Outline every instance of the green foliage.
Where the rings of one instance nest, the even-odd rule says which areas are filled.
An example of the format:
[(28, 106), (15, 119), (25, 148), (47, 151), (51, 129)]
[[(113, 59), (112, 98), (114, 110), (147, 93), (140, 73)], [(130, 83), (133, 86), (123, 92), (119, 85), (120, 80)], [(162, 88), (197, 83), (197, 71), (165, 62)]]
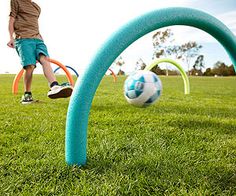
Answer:
[(217, 62), (216, 62), (212, 70), (212, 73), (215, 75), (224, 76), (235, 75), (235, 74), (234, 70), (232, 73), (233, 65), (229, 66), (228, 66), (224, 63), (219, 61)]
[(233, 76), (235, 75), (235, 71), (233, 65), (228, 66), (224, 63), (219, 61), (217, 61), (214, 66), (213, 68), (207, 68), (203, 75), (206, 76)]
[[(236, 195), (236, 108), (235, 77), (220, 78), (204, 77), (190, 78), (191, 94), (187, 96), (183, 94), (183, 82), (181, 77), (161, 77), (163, 85), (163, 94), (159, 102), (147, 108), (135, 108), (128, 104), (123, 97), (123, 83), (126, 77), (118, 77), (118, 82), (114, 83), (112, 76), (105, 76), (101, 83), (93, 101), (88, 126), (88, 161), (85, 167), (70, 167), (65, 164), (64, 155), (65, 126), (67, 110), (69, 99), (53, 100), (47, 99), (46, 94), (48, 89), (46, 80), (40, 75), (35, 75), (33, 83), (33, 96), (41, 101), (37, 104), (22, 106), (19, 102), (21, 95), (13, 96), (11, 92), (11, 85), (14, 75), (0, 75), (1, 94), (0, 131), (0, 195), (120, 195)], [(61, 82), (67, 78), (58, 76)], [(22, 81), (18, 89), (22, 90)]]
[(171, 29), (166, 29), (164, 30), (155, 32), (153, 36), (152, 35), (152, 39), (154, 50), (153, 55), (153, 59), (158, 58), (170, 56), (174, 57), (176, 59), (180, 59), (186, 63), (188, 67), (187, 71), (190, 71), (190, 66), (191, 60), (195, 57), (199, 55), (199, 51), (203, 47), (194, 41), (190, 41), (186, 43), (179, 45), (174, 45), (173, 43), (174, 39), (174, 35)]
[(171, 30), (172, 29), (166, 29), (162, 31), (156, 31), (152, 37), (152, 41), (154, 49), (153, 58), (160, 58), (162, 56), (166, 57), (167, 55), (171, 55), (170, 50), (171, 52), (172, 46), (169, 44), (173, 42), (173, 35), (174, 35)]
[(136, 61), (135, 70), (144, 70), (146, 67), (147, 66), (142, 59), (143, 58), (139, 58), (137, 62)]
[(194, 69), (199, 69), (200, 71), (203, 67), (204, 68), (205, 63), (204, 62), (204, 55), (199, 55), (196, 60), (193, 66)]

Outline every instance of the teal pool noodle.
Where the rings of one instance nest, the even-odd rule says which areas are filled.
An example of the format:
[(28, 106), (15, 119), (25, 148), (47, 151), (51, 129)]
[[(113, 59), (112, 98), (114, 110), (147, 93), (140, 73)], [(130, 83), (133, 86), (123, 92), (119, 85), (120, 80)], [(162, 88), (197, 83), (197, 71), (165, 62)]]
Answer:
[(150, 32), (160, 28), (175, 25), (183, 25), (195, 27), (204, 31), (216, 38), (220, 42), (227, 52), (233, 63), (235, 71), (236, 69), (236, 39), (233, 33), (220, 21), (214, 17), (204, 12), (195, 9), (177, 7), (167, 8), (153, 11), (136, 18), (122, 27), (110, 37), (91, 60), (91, 63), (87, 66), (85, 71), (77, 80), (69, 103), (66, 124), (65, 153), (67, 165), (86, 165), (87, 141), (87, 133), (88, 119), (92, 101), (97, 88), (105, 73), (113, 62), (128, 46), (141, 37)]

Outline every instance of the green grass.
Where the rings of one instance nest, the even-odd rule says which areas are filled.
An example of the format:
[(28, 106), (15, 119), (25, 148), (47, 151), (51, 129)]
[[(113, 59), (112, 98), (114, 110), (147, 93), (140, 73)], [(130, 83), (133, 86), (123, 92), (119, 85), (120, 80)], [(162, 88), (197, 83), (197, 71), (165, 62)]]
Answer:
[[(87, 165), (83, 167), (70, 167), (65, 164), (64, 151), (65, 126), (67, 109), (70, 99), (51, 100), (46, 97), (48, 89), (46, 81), (42, 75), (34, 75), (33, 94), (35, 98), (40, 99), (41, 103), (23, 106), (19, 102), (21, 95), (13, 96), (10, 89), (14, 75), (0, 75), (1, 98), (0, 105), (0, 195), (151, 195), (236, 195), (236, 81), (236, 77), (222, 78), (208, 78), (198, 77), (190, 78), (191, 95), (184, 95), (183, 84), (181, 77), (161, 77), (164, 89), (161, 100), (153, 106), (143, 109), (132, 107), (125, 100), (123, 96), (123, 87), (124, 77), (119, 77), (115, 84), (112, 77), (104, 77), (97, 91), (91, 107), (88, 129), (88, 155)], [(22, 92), (22, 80), (18, 89)], [(63, 81), (65, 77), (58, 78)]]

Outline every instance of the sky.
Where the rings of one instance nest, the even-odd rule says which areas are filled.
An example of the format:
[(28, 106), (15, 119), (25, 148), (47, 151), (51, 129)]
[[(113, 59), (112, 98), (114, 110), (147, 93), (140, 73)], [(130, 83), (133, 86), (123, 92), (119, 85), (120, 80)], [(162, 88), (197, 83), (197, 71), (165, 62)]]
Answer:
[[(150, 11), (168, 7), (186, 7), (198, 9), (206, 12), (220, 20), (236, 35), (236, 0), (167, 0), (163, 1), (157, 0), (118, 0), (120, 1), (104, 0), (97, 1), (91, 0), (82, 1), (74, 0), (52, 0), (48, 1), (42, 0), (33, 0), (38, 3), (42, 10), (39, 22), (40, 27), (40, 31), (48, 48), (51, 58), (58, 60), (65, 65), (69, 65), (76, 69), (78, 73), (82, 73), (86, 68), (97, 51), (105, 41), (109, 39), (110, 35), (127, 23), (131, 20)], [(189, 41), (195, 41), (203, 46), (200, 53), (204, 54), (206, 67), (210, 67), (219, 60), (231, 65), (231, 62), (223, 47), (213, 38), (208, 34), (198, 29), (184, 26), (172, 26), (171, 29), (174, 34), (175, 42), (178, 44), (185, 43)], [(9, 40), (8, 27), (10, 4), (10, 0), (0, 0), (0, 53), (1, 57), (0, 64), (0, 73), (16, 73), (21, 69), (20, 60), (15, 50), (8, 48), (6, 44)], [(152, 60), (153, 49), (151, 36), (155, 33), (151, 32), (138, 40), (128, 47), (121, 55), (125, 63), (123, 70), (129, 72), (133, 70), (138, 59), (141, 57), (146, 64), (150, 64)], [(41, 74), (42, 70), (39, 65), (35, 72)], [(115, 72), (119, 69), (113, 66)], [(186, 70), (186, 65), (181, 64)]]

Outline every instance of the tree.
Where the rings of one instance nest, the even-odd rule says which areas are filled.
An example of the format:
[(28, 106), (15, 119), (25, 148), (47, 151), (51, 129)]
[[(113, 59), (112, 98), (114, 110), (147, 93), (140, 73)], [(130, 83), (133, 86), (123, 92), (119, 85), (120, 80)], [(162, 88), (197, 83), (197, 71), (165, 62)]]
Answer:
[(157, 31), (152, 37), (153, 46), (154, 48), (153, 59), (158, 58), (162, 57), (160, 56), (165, 56), (167, 55), (167, 51), (170, 44), (171, 43), (172, 43), (174, 39), (172, 38), (173, 36), (173, 32), (172, 34), (171, 29), (167, 29), (163, 31)]
[[(152, 37), (153, 46), (154, 48), (153, 59), (160, 58), (162, 56), (166, 57), (169, 53), (170, 52), (168, 52), (172, 42), (174, 41), (173, 36), (173, 32), (172, 34), (171, 29), (167, 29), (163, 31), (157, 31)], [(166, 75), (168, 75), (168, 68), (166, 64)]]
[(223, 76), (229, 76), (230, 74), (229, 68), (224, 62), (218, 61), (214, 64), (214, 66), (212, 70), (212, 71), (214, 75)]
[(204, 55), (199, 55), (196, 60), (193, 66), (193, 69), (190, 71), (191, 75), (203, 75), (202, 72), (202, 67), (203, 69), (205, 64), (204, 61)]
[(114, 64), (119, 67), (118, 75), (125, 75), (125, 73), (122, 69), (122, 67), (125, 63), (125, 62), (122, 57), (123, 56), (119, 56), (115, 61)]
[(170, 56), (174, 56), (175, 59), (181, 59), (182, 58), (181, 47), (182, 46), (177, 45), (173, 45), (167, 49), (167, 54)]
[(194, 69), (202, 70), (202, 67), (203, 69), (205, 64), (204, 59), (204, 55), (199, 55), (196, 60), (193, 66)]
[(203, 46), (196, 44), (198, 43), (194, 41), (190, 41), (186, 43), (181, 45), (179, 49), (179, 56), (178, 54), (179, 58), (181, 58), (187, 65), (187, 69), (189, 73), (190, 67), (191, 59), (197, 56), (199, 52), (199, 51), (202, 47)]
[(205, 72), (202, 74), (205, 76), (213, 76), (214, 74), (212, 72), (211, 68), (207, 68)]
[(144, 70), (147, 65), (146, 65), (142, 59), (141, 57), (136, 63), (135, 68), (135, 70)]
[(229, 75), (231, 76), (236, 75), (233, 65), (230, 65), (229, 68)]
[(124, 63), (125, 64), (124, 60), (123, 60), (122, 56), (119, 56), (115, 61), (115, 63), (116, 65), (121, 67)]
[(158, 65), (154, 67), (150, 70), (153, 72), (157, 74), (158, 75), (165, 75), (165, 71), (163, 70), (162, 70)]
[(235, 73), (233, 65), (227, 66), (224, 62), (218, 61), (214, 64), (214, 65), (212, 69), (211, 68), (207, 68), (203, 75), (206, 76), (215, 76), (213, 75), (222, 76), (231, 76), (235, 75)]
[(116, 74), (119, 75), (125, 75), (125, 72), (120, 69), (118, 73)]
[(177, 59), (181, 59), (186, 63), (188, 71), (190, 70), (190, 66), (191, 60), (199, 54), (199, 50), (203, 47), (194, 41), (190, 41), (181, 45), (173, 45), (172, 42), (174, 41), (173, 34), (170, 29), (166, 29), (165, 31), (158, 31), (154, 34), (152, 38), (154, 50), (153, 57), (153, 59), (162, 57), (173, 56)]

